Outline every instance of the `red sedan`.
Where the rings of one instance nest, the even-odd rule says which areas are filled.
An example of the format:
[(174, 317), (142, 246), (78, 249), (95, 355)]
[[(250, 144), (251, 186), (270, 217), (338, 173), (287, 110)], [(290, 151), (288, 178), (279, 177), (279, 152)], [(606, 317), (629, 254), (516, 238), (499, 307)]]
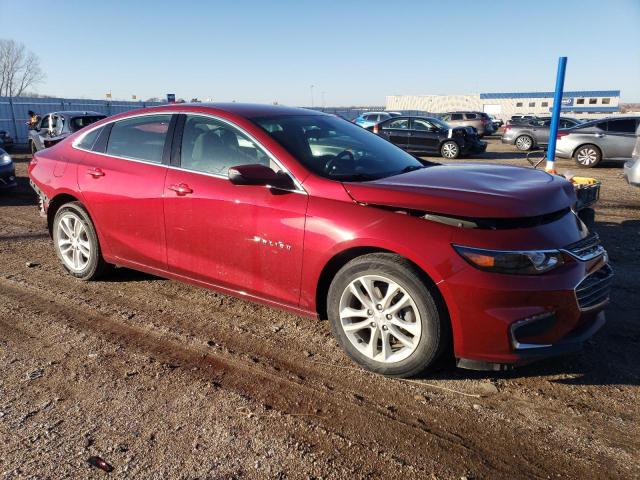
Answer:
[(575, 194), (572, 185), (560, 177), (527, 168), (474, 164), (446, 165), (423, 163), (382, 138), (340, 118), (308, 110), (261, 105), (226, 104), (165, 106), (131, 112), (99, 121), (35, 156), (29, 168), (32, 184), (41, 197), (56, 251), (66, 271), (81, 280), (92, 280), (118, 265), (215, 289), (306, 315), (329, 318), (337, 341), (356, 362), (373, 371), (392, 376), (414, 376), (452, 349), (461, 368), (498, 368), (575, 350), (604, 324), (603, 306), (608, 302), (612, 271), (596, 234), (591, 234), (574, 213)]

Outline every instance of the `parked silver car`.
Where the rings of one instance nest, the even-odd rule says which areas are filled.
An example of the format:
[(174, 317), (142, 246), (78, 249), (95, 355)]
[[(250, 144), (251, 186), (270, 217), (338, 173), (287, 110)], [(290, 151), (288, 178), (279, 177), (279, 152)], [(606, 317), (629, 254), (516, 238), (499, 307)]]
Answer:
[(88, 125), (106, 117), (106, 115), (100, 113), (89, 111), (61, 111), (59, 112), (53, 112), (43, 116), (35, 126), (29, 130), (29, 146), (32, 153), (36, 152), (53, 145), (75, 132)]
[(636, 131), (640, 122), (640, 117), (611, 117), (581, 124), (568, 130), (560, 130), (557, 137), (556, 150), (556, 156), (564, 158), (573, 158), (579, 166), (591, 168), (596, 166), (603, 160), (626, 160), (631, 159), (636, 140)]
[(480, 137), (494, 133), (495, 129), (491, 120), (487, 114), (483, 112), (449, 112), (441, 115), (441, 119), (453, 127), (467, 126), (475, 128)]
[(633, 160), (625, 163), (624, 168), (624, 175), (628, 182), (633, 185), (640, 186), (640, 126), (639, 124), (636, 134), (636, 140), (635, 147), (632, 153)]
[[(537, 117), (524, 123), (508, 124), (505, 129), (502, 139), (502, 143), (515, 145), (518, 150), (527, 151), (540, 146), (548, 144), (550, 127), (551, 121), (551, 117)], [(559, 121), (559, 129), (566, 129), (571, 128), (580, 124), (579, 120), (567, 117), (561, 117)]]

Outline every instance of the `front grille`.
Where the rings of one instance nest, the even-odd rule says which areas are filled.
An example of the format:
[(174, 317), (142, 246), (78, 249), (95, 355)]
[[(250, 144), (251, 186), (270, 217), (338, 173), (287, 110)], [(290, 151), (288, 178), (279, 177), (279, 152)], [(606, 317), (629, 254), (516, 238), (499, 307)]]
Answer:
[(613, 277), (613, 270), (609, 265), (605, 265), (600, 269), (587, 277), (576, 287), (575, 292), (579, 307), (583, 311), (592, 309), (602, 305), (608, 301)]
[(586, 261), (596, 257), (603, 253), (605, 249), (601, 246), (599, 236), (595, 233), (581, 240), (564, 247), (563, 250), (582, 261)]

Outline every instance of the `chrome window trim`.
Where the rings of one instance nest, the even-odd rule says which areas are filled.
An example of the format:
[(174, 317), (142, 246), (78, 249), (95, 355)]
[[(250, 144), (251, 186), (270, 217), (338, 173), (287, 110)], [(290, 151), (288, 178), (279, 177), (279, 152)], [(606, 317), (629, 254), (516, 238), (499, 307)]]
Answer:
[(71, 145), (74, 149), (102, 156), (141, 163), (149, 165), (163, 166), (169, 169), (224, 179), (228, 180), (228, 176), (196, 171), (188, 169), (145, 160), (108, 154), (80, 148), (78, 145), (90, 132), (116, 122), (140, 117), (149, 116), (166, 115), (170, 116), (180, 114), (208, 117), (225, 124), (239, 131), (249, 139), (259, 148), (292, 179), (296, 188), (295, 190), (281, 189), (294, 193), (299, 193), (308, 194), (296, 177), (281, 163), (273, 153), (258, 141), (249, 133), (241, 127), (227, 120), (210, 113), (197, 112), (180, 110), (171, 110), (173, 111), (151, 112), (146, 112), (117, 119), (95, 126), (89, 129), (73, 141)]

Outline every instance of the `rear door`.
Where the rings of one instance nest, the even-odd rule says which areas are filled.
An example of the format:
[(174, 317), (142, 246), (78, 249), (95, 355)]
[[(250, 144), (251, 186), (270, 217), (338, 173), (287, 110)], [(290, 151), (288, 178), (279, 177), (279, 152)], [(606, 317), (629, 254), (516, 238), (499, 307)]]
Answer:
[(78, 183), (86, 204), (98, 230), (107, 243), (108, 253), (116, 260), (166, 271), (166, 254), (162, 195), (167, 168), (162, 161), (169, 156), (169, 127), (173, 126), (171, 114), (153, 114), (127, 118), (105, 126), (91, 149), (84, 157), (78, 168)]
[(637, 124), (638, 121), (634, 119), (621, 119), (617, 120), (608, 120), (607, 127), (606, 138), (601, 139), (605, 152), (605, 158), (630, 159), (635, 145)]
[(408, 118), (399, 118), (397, 117), (381, 123), (379, 126), (379, 134), (396, 145), (404, 149), (408, 149), (409, 143), (410, 131)]
[(430, 152), (434, 152), (438, 151), (440, 138), (439, 133), (439, 129), (437, 126), (425, 119), (412, 118), (410, 126), (409, 149), (412, 150)]

